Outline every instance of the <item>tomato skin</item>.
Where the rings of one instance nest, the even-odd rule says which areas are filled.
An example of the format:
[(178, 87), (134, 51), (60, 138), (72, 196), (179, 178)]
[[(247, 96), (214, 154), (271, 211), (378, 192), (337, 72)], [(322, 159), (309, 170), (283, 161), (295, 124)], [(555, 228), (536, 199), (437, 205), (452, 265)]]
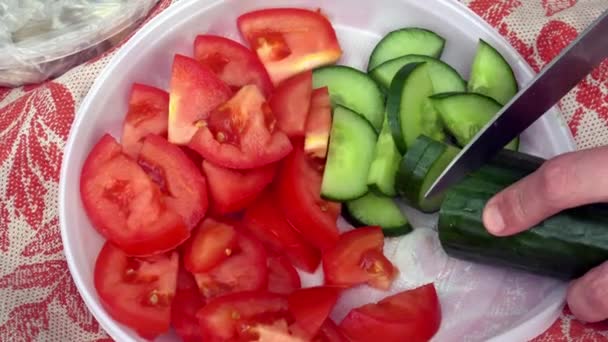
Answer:
[(232, 251), (237, 249), (238, 243), (238, 236), (233, 226), (224, 223), (211, 218), (207, 218), (200, 223), (191, 240), (188, 241), (184, 249), (184, 264), (186, 269), (191, 272), (204, 272), (208, 271), (228, 258)]
[(277, 193), (279, 205), (285, 217), (298, 232), (311, 244), (322, 251), (333, 246), (338, 241), (339, 232), (336, 223), (341, 210), (341, 203), (325, 201), (320, 196), (322, 177), (320, 167), (307, 157), (303, 149), (303, 142), (297, 141), (293, 151), (284, 161), (277, 177)]
[(357, 228), (341, 234), (340, 238), (334, 247), (325, 251), (323, 257), (323, 267), (326, 284), (348, 287), (366, 283), (373, 287), (383, 290), (388, 290), (393, 281), (398, 274), (398, 270), (392, 264), (383, 254), (384, 236), (380, 227), (373, 226)]
[(168, 141), (175, 144), (184, 145), (188, 143), (197, 130), (196, 122), (206, 119), (211, 111), (229, 99), (232, 93), (230, 89), (210, 68), (199, 63), (191, 58), (176, 53), (174, 59), (170, 84), (170, 92), (168, 126)]
[(237, 233), (237, 246), (233, 252), (224, 260), (216, 266), (206, 272), (194, 273), (194, 276), (200, 291), (206, 299), (210, 299), (229, 294), (233, 292), (246, 291), (255, 291), (265, 289), (268, 281), (267, 258), (267, 254), (262, 244), (243, 230), (238, 228)]
[(306, 129), (305, 148), (306, 153), (312, 157), (324, 159), (326, 158), (327, 151), (329, 140), (329, 135), (332, 123), (331, 104), (329, 93), (327, 87), (316, 89), (314, 89), (311, 96), (310, 112), (306, 124)]
[(156, 254), (171, 250), (189, 238), (190, 233), (182, 218), (165, 204), (160, 189), (134, 160), (122, 153), (121, 147), (114, 138), (106, 134), (97, 143), (89, 154), (83, 165), (80, 182), (81, 197), (85, 211), (95, 229), (102, 235), (123, 250), (127, 254), (135, 256), (144, 256)]
[(329, 20), (317, 11), (294, 8), (272, 8), (254, 11), (241, 15), (237, 20), (237, 25), (241, 34), (260, 58), (275, 86), (279, 84), (284, 80), (303, 71), (310, 70), (323, 65), (334, 63), (341, 57), (342, 53), (336, 34)]
[(263, 65), (255, 54), (245, 46), (233, 40), (223, 37), (215, 35), (200, 35), (196, 37), (194, 45), (194, 58), (201, 63), (208, 66), (228, 85), (236, 90), (248, 84), (255, 84), (261, 89), (265, 96), (269, 96), (273, 91), (273, 85)]
[(103, 306), (115, 320), (130, 327), (143, 337), (151, 338), (169, 331), (171, 301), (175, 294), (178, 268), (178, 255), (174, 252), (167, 255), (163, 254), (151, 257), (140, 259), (129, 257), (119, 249), (109, 242), (106, 242), (97, 257), (94, 272), (94, 285)]
[(288, 137), (283, 132), (274, 129), (275, 123), (274, 117), (268, 112), (265, 98), (256, 85), (247, 85), (242, 88), (228, 101), (214, 111), (207, 120), (207, 125), (202, 125), (193, 137), (188, 146), (199, 153), (202, 157), (218, 166), (235, 169), (249, 169), (261, 167), (277, 162), (291, 152), (292, 146)]
[(151, 134), (145, 138), (138, 161), (143, 167), (158, 175), (168, 194), (165, 198), (168, 207), (181, 215), (188, 227), (193, 228), (204, 216), (208, 208), (207, 185), (206, 181), (199, 169), (179, 147), (170, 143), (160, 136)]
[(321, 327), (317, 335), (313, 340), (313, 342), (348, 342), (348, 341), (337, 325), (329, 318), (325, 320), (325, 321)]
[(142, 140), (149, 134), (154, 134), (166, 136), (168, 128), (169, 94), (165, 90), (142, 84), (134, 83), (130, 91), (128, 109), (123, 126), (123, 132), (121, 140), (124, 153), (135, 159), (138, 154), (143, 144)]
[(431, 283), (411, 290), (407, 290), (386, 298), (375, 304), (368, 304), (352, 310), (344, 319), (340, 325), (341, 330), (353, 341), (369, 341), (373, 338), (385, 340), (423, 342), (429, 340), (438, 331), (441, 321), (441, 308), (434, 285)]
[(283, 81), (276, 89), (272, 96), (270, 97), (269, 104), (277, 120), (278, 127), (290, 137), (300, 136), (304, 136), (311, 102), (312, 86), (312, 71), (308, 70), (293, 76)]
[(283, 256), (274, 256), (268, 258), (267, 265), (268, 263), (268, 291), (272, 293), (284, 294), (286, 295), (301, 287), (301, 281), (299, 275), (296, 270), (292, 265), (287, 257)]
[(183, 342), (192, 342), (201, 341), (202, 337), (198, 321), (196, 314), (205, 304), (204, 300), (199, 292), (193, 277), (181, 266), (178, 273), (177, 288), (171, 307), (171, 324)]
[(279, 210), (277, 210), (278, 204), (272, 191), (266, 191), (250, 206), (246, 209), (243, 220), (243, 225), (255, 236), (261, 241), (267, 244), (275, 251), (285, 254), (294, 265), (309, 272), (314, 272), (320, 263), (320, 252), (303, 239), (303, 238), (287, 221)]
[[(197, 313), (197, 315), (205, 341), (243, 341), (254, 340), (255, 336), (248, 332), (254, 330), (260, 325), (271, 325), (276, 321), (287, 321), (288, 307), (287, 299), (283, 295), (270, 293), (262, 291), (245, 291), (230, 294), (217, 298), (211, 301)], [(243, 329), (246, 325), (250, 329)]]
[(208, 180), (209, 188), (209, 192), (212, 199), (212, 209), (214, 213), (221, 215), (237, 212), (244, 209), (256, 200), (260, 193), (273, 181), (277, 168), (277, 164), (271, 164), (263, 167), (247, 170), (239, 170), (224, 168), (205, 160), (202, 164), (203, 170)]
[(294, 291), (289, 295), (288, 300), (289, 309), (295, 320), (299, 331), (303, 331), (307, 337), (312, 337), (316, 335), (328, 317), (336, 303), (340, 293), (340, 289), (336, 287), (321, 286), (305, 288)]

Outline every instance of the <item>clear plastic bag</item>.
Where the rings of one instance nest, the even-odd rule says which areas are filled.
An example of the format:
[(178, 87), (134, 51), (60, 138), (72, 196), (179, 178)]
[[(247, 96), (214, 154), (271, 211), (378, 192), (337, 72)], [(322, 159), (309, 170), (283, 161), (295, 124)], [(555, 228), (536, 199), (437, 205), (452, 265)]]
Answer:
[(133, 28), (150, 10), (157, 0), (141, 0), (137, 1), (119, 0), (0, 0), (0, 86), (7, 86), (11, 87), (40, 82), (64, 72), (68, 69), (89, 59), (108, 49)]

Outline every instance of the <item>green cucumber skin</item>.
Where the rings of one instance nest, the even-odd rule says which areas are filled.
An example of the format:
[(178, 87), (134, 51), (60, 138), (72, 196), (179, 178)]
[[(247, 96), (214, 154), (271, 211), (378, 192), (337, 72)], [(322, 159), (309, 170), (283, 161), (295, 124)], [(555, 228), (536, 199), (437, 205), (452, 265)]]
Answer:
[(424, 62), (429, 64), (431, 79), (435, 93), (456, 92), (462, 92), (466, 91), (467, 85), (460, 74), (450, 65), (436, 58), (423, 55), (405, 55), (385, 62), (372, 69), (369, 74), (379, 85), (386, 93), (390, 87), (391, 82), (398, 71), (406, 64), (418, 62)]
[[(334, 108), (338, 105), (345, 107), (359, 114), (367, 119), (378, 133), (380, 131), (384, 119), (385, 107), (385, 95), (375, 81), (365, 73), (349, 66), (341, 65), (329, 65), (317, 68), (313, 72), (313, 89), (327, 86), (332, 104)], [(363, 94), (353, 94), (355, 90), (360, 90), (365, 87)], [(361, 88), (356, 87), (357, 82)], [(344, 83), (345, 79), (349, 81)]]
[[(398, 207), (392, 198), (376, 194), (374, 192), (370, 192), (362, 197), (352, 201), (346, 202), (342, 215), (346, 221), (355, 227), (380, 226), (385, 236), (393, 237), (407, 234), (413, 230), (411, 225), (403, 213), (400, 212)], [(392, 216), (397, 215), (399, 216), (397, 222), (386, 223), (387, 217), (385, 216), (377, 218), (376, 220), (364, 218), (358, 215), (358, 211), (363, 209), (355, 207), (361, 205), (363, 200), (364, 201), (375, 203), (371, 205), (389, 205), (394, 206)], [(392, 202), (383, 203), (385, 201), (390, 201)], [(372, 215), (376, 213), (372, 211)], [(385, 221), (384, 223), (380, 221)]]
[(501, 54), (491, 45), (482, 39), (479, 39), (476, 53), (471, 66), (471, 71), (467, 87), (469, 92), (479, 93), (490, 97), (494, 99), (503, 106), (519, 91), (518, 84), (513, 71), (511, 67)]
[[(367, 71), (369, 71), (386, 61), (406, 55), (413, 54), (425, 55), (437, 58), (441, 57), (445, 44), (445, 39), (436, 33), (424, 28), (412, 27), (394, 30), (386, 34), (377, 44), (370, 55)], [(427, 42), (413, 42), (409, 41), (405, 45), (404, 40), (411, 40), (414, 36), (418, 39), (423, 38)]]

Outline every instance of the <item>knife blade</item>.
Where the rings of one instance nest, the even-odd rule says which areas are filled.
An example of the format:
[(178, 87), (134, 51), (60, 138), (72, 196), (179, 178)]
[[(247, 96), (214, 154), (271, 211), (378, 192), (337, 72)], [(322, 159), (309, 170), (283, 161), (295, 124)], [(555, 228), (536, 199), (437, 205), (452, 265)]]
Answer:
[(549, 110), (608, 56), (608, 9), (586, 28), (584, 32), (580, 35), (543, 69), (526, 87), (515, 95), (474, 137), (460, 152), (434, 182), (425, 194), (425, 198), (431, 197), (441, 193), (453, 184), (458, 182), (471, 172), (476, 170), (503, 148), (508, 143), (520, 134)]

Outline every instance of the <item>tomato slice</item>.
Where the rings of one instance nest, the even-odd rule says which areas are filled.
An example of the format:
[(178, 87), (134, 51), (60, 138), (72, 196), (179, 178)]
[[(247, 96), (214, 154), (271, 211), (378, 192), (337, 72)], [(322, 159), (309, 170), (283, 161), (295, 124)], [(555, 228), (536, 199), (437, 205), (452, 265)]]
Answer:
[(294, 265), (309, 272), (314, 272), (320, 263), (320, 253), (314, 247), (304, 240), (302, 236), (286, 221), (281, 212), (277, 210), (278, 204), (271, 191), (265, 191), (245, 212), (243, 220), (243, 224), (255, 236), (261, 241), (267, 244), (273, 250), (285, 254)]
[(340, 203), (323, 200), (320, 196), (322, 177), (322, 165), (307, 157), (304, 151), (302, 142), (297, 142), (292, 153), (285, 159), (277, 179), (278, 203), (286, 218), (292, 225), (310, 243), (322, 251), (335, 245), (338, 239), (339, 233), (336, 223), (341, 209)]
[(221, 215), (237, 212), (249, 206), (272, 181), (275, 175), (277, 167), (276, 164), (272, 164), (258, 168), (246, 170), (239, 170), (224, 168), (205, 160), (202, 164), (203, 171), (208, 179), (209, 189), (210, 195), (212, 199), (212, 209), (214, 213)]
[(80, 182), (80, 190), (84, 208), (94, 227), (106, 238), (130, 255), (144, 256), (164, 252), (172, 249), (188, 239), (190, 233), (181, 216), (165, 204), (165, 200), (159, 188), (135, 161), (123, 153), (121, 147), (114, 138), (107, 134), (101, 138), (88, 155), (82, 170)]
[(329, 142), (329, 135), (331, 128), (332, 120), (330, 96), (327, 87), (317, 89), (313, 90), (311, 98), (310, 112), (306, 124), (305, 152), (312, 157), (324, 159), (326, 158), (328, 144)]
[(197, 122), (206, 119), (211, 111), (229, 99), (232, 93), (231, 89), (208, 67), (189, 57), (177, 54), (174, 58), (171, 77), (168, 125), (168, 139), (171, 143), (183, 145), (188, 143), (197, 130)]
[(129, 98), (128, 109), (123, 126), (123, 132), (121, 142), (125, 153), (134, 158), (138, 155), (142, 145), (142, 140), (149, 134), (154, 134), (166, 136), (168, 127), (169, 94), (164, 90), (146, 85), (134, 83), (131, 89)]
[(288, 257), (280, 256), (275, 256), (273, 257), (269, 257), (267, 262), (268, 266), (268, 291), (274, 293), (285, 294), (289, 294), (301, 287), (301, 283), (299, 275), (296, 270), (289, 261)]
[(320, 286), (307, 288), (299, 289), (289, 295), (288, 300), (289, 309), (293, 316), (298, 330), (303, 332), (307, 337), (315, 337), (333, 309), (338, 299), (340, 293), (340, 289), (336, 287)]
[(255, 84), (261, 89), (265, 96), (269, 96), (273, 90), (273, 85), (263, 65), (255, 54), (249, 49), (243, 45), (233, 40), (223, 37), (215, 35), (200, 35), (196, 37), (194, 45), (194, 58), (198, 61), (208, 66), (228, 85), (235, 91), (248, 84)]
[(249, 12), (240, 16), (236, 21), (241, 34), (260, 58), (275, 86), (284, 80), (305, 70), (311, 70), (322, 65), (334, 63), (341, 57), (342, 53), (336, 34), (329, 20), (318, 11), (292, 8), (273, 8)]
[(373, 287), (384, 290), (388, 289), (399, 272), (394, 266), (383, 254), (384, 236), (380, 227), (363, 227), (351, 230), (342, 234), (334, 247), (326, 251), (323, 256), (323, 267), (326, 284), (349, 287), (360, 284), (366, 283)]
[(230, 256), (234, 250), (238, 248), (238, 242), (237, 233), (233, 226), (224, 223), (211, 218), (206, 218), (195, 231), (193, 238), (186, 243), (184, 254), (184, 264), (187, 270), (191, 272), (205, 272), (218, 265)]
[(344, 335), (335, 323), (329, 318), (325, 320), (325, 321), (321, 327), (318, 334), (313, 338), (313, 342), (349, 342)]
[(246, 291), (226, 295), (215, 299), (211, 301), (196, 314), (198, 318), (205, 341), (262, 341), (260, 328), (270, 330), (278, 330), (279, 336), (289, 336), (288, 325), (290, 323), (287, 300), (283, 295), (265, 292)]
[(178, 146), (171, 144), (164, 138), (154, 134), (146, 136), (140, 153), (138, 162), (159, 185), (161, 189), (167, 194), (166, 199), (167, 206), (181, 215), (188, 227), (192, 228), (198, 224), (205, 214), (208, 206), (207, 189), (206, 181), (200, 170)]
[(386, 298), (375, 304), (368, 304), (350, 311), (341, 323), (339, 328), (353, 341), (368, 341), (372, 338), (379, 338), (383, 340), (406, 341), (428, 341), (438, 331), (441, 320), (441, 308), (434, 285), (431, 283), (414, 289), (401, 292)]
[(228, 101), (212, 112), (208, 119), (200, 122), (200, 127), (188, 145), (206, 159), (219, 166), (236, 169), (248, 169), (260, 167), (276, 162), (286, 156), (292, 149), (289, 139), (281, 130), (275, 130), (275, 119), (269, 109), (265, 99), (256, 85), (247, 85), (242, 88)]
[(306, 123), (311, 103), (312, 85), (312, 71), (308, 70), (287, 79), (280, 84), (269, 100), (269, 104), (277, 120), (278, 127), (290, 137), (297, 136), (304, 136), (305, 133)]
[(94, 284), (102, 304), (109, 314), (117, 321), (130, 327), (143, 337), (151, 338), (169, 331), (170, 321), (171, 301), (175, 294), (178, 269), (178, 253), (162, 254), (145, 258), (136, 258), (128, 256), (110, 242), (106, 242), (97, 257), (94, 272)]
[(183, 267), (180, 267), (178, 272), (177, 289), (172, 302), (171, 311), (171, 324), (183, 342), (196, 342), (202, 340), (202, 336), (196, 313), (203, 307), (205, 303), (201, 295), (191, 274), (186, 271)]
[(237, 246), (225, 260), (207, 272), (193, 274), (198, 286), (204, 297), (209, 299), (228, 294), (233, 292), (262, 290), (266, 288), (268, 279), (267, 260), (267, 255), (263, 245), (254, 238), (243, 231), (239, 229), (237, 232)]

